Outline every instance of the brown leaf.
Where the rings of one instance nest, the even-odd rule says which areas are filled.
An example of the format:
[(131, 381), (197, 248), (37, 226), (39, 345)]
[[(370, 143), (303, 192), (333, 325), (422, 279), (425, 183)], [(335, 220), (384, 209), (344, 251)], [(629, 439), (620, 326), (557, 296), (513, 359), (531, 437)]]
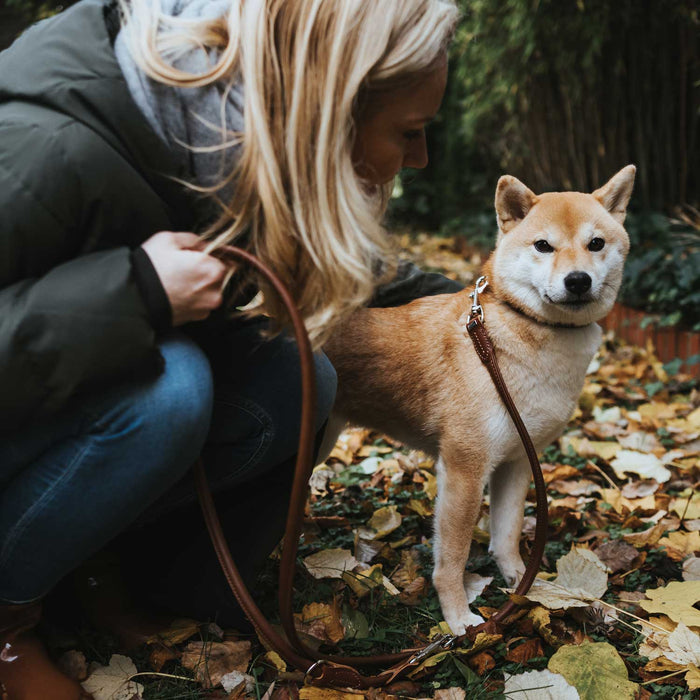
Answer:
[(494, 668), (496, 664), (492, 654), (488, 651), (482, 651), (468, 658), (467, 663), (479, 676), (483, 676), (487, 672)]
[(295, 625), (297, 629), (320, 640), (336, 644), (344, 638), (345, 632), (341, 619), (339, 605), (335, 601), (332, 606), (327, 604), (315, 603), (308, 604), (304, 606), (300, 615), (295, 615)]
[(527, 663), (531, 658), (544, 656), (543, 644), (539, 638), (531, 638), (520, 644), (509, 649), (506, 655), (506, 660), (518, 663)]
[(149, 656), (149, 664), (152, 669), (157, 672), (160, 672), (163, 667), (168, 661), (177, 659), (179, 654), (172, 649), (163, 645), (159, 645), (153, 648)]
[(227, 641), (223, 642), (190, 642), (183, 652), (181, 660), (182, 666), (194, 671), (196, 679), (206, 688), (210, 688), (219, 684), (223, 676), (233, 671), (246, 672), (251, 659), (251, 643), (247, 641)]
[(600, 560), (610, 568), (612, 573), (620, 571), (628, 571), (632, 567), (632, 563), (637, 559), (639, 554), (635, 548), (624, 541), (619, 540), (610, 540), (594, 550)]
[(644, 531), (626, 534), (623, 535), (623, 539), (634, 546), (639, 548), (649, 546), (656, 544), (666, 531), (666, 526), (659, 522), (658, 524)]
[(401, 553), (401, 563), (399, 568), (390, 577), (392, 582), (398, 587), (402, 589), (406, 588), (418, 578), (421, 568), (419, 554), (412, 548), (411, 550), (403, 550)]
[(428, 589), (428, 583), (424, 577), (418, 577), (407, 586), (399, 595), (399, 601), (408, 606), (415, 606), (423, 603)]

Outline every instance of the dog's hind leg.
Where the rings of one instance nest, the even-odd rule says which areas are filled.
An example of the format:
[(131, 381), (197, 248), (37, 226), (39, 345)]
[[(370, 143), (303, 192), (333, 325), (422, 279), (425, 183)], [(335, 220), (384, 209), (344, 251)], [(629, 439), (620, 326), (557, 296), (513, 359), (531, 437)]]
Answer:
[(454, 635), (462, 635), (467, 627), (479, 624), (484, 620), (469, 609), (463, 581), (464, 572), (469, 553), (474, 527), (479, 517), (482, 500), (483, 484), (481, 478), (482, 469), (471, 463), (465, 463), (464, 456), (460, 461), (443, 451), (444, 462), (441, 458), (436, 464), (438, 488), (435, 518), (435, 534), (433, 539), (434, 563), (433, 582), (438, 594), (444, 618)]
[(490, 508), (490, 530), (491, 538), (489, 548), (508, 586), (515, 586), (520, 580), (526, 568), (519, 553), (519, 541), (523, 529), (524, 505), (531, 478), (530, 466), (526, 458), (517, 461), (500, 464), (492, 473), (489, 482)]

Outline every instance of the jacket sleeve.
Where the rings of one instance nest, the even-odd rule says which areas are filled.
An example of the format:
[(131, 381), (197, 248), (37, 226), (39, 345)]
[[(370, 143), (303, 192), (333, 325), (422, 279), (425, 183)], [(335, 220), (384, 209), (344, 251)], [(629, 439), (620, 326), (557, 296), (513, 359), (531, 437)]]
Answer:
[(21, 161), (11, 146), (0, 155), (0, 433), (15, 431), (33, 421), (56, 413), (72, 396), (141, 372), (155, 372), (160, 363), (151, 316), (134, 270), (132, 251), (125, 246), (80, 255), (81, 237), (86, 232), (80, 231), (81, 189), (70, 168), (61, 163), (54, 140), (34, 134), (34, 144), (22, 143)]
[(378, 287), (369, 305), (376, 307), (391, 307), (406, 304), (420, 297), (457, 292), (463, 289), (464, 285), (459, 282), (450, 279), (441, 274), (424, 272), (410, 261), (402, 260), (399, 265), (396, 276), (393, 280)]

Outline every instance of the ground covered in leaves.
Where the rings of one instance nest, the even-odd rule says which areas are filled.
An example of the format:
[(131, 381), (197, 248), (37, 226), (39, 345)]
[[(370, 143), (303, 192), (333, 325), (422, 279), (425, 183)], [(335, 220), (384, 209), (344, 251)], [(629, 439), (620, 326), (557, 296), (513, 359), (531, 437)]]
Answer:
[[(700, 390), (691, 378), (678, 374), (676, 364), (661, 366), (651, 348), (624, 346), (608, 335), (590, 368), (579, 406), (563, 437), (541, 455), (549, 502), (548, 540), (539, 578), (501, 635), (480, 635), (470, 647), (441, 652), (421, 664), (405, 680), (386, 691), (372, 691), (365, 695), (447, 699), (480, 698), (619, 700), (626, 698), (694, 698), (700, 688)], [(296, 583), (297, 625), (306, 642), (324, 649), (358, 655), (417, 646), (447, 630), (431, 583), (431, 524), (437, 483), (432, 460), (385, 437), (359, 428), (345, 431), (329, 459), (313, 473)], [(257, 640), (193, 621), (184, 621), (157, 637), (137, 656), (101, 656), (94, 648), (71, 652), (62, 659), (99, 699), (170, 698), (360, 699), (360, 693), (310, 688)], [(475, 608), (487, 619), (510, 596), (488, 552), (489, 527), (487, 495), (465, 578)], [(457, 239), (404, 239), (406, 252), (423, 265), (469, 282), (480, 260)], [(275, 614), (275, 563), (273, 559), (256, 595), (271, 615)], [(534, 491), (527, 505), (522, 549), (526, 559), (534, 536)], [(94, 663), (88, 669), (79, 656), (84, 652)]]

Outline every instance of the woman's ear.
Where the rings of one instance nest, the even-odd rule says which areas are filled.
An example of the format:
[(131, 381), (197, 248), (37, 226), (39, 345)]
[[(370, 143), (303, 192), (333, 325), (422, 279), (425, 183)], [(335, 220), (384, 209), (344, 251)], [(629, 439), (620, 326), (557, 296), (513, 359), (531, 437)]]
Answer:
[(627, 206), (631, 196), (635, 178), (636, 168), (634, 165), (628, 165), (615, 174), (606, 184), (592, 193), (592, 194), (605, 208), (618, 223), (622, 225), (625, 219)]
[(509, 175), (504, 175), (498, 180), (495, 198), (495, 206), (499, 228), (501, 233), (505, 234), (523, 220), (532, 207), (537, 201), (537, 196), (518, 179)]

